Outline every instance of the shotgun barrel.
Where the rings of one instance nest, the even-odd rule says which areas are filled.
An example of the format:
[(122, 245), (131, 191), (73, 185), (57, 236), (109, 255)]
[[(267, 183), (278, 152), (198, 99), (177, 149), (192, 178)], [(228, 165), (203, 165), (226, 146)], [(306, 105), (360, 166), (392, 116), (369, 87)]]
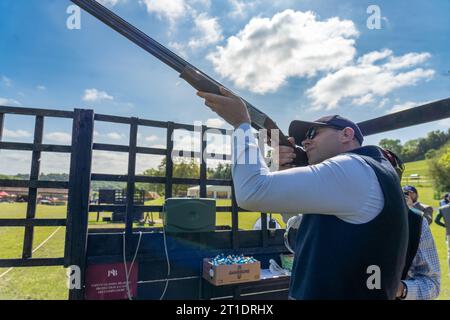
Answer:
[[(179, 73), (181, 77), (197, 90), (203, 91), (216, 94), (220, 94), (219, 87), (224, 86), (164, 46), (135, 27), (101, 4), (94, 0), (70, 0), (75, 4), (137, 45)], [(279, 143), (283, 145), (291, 145), (283, 133), (272, 119), (248, 102), (244, 100), (250, 115), (253, 127), (258, 130), (263, 129), (267, 129), (267, 134), (270, 140), (271, 130), (278, 129), (279, 135)]]

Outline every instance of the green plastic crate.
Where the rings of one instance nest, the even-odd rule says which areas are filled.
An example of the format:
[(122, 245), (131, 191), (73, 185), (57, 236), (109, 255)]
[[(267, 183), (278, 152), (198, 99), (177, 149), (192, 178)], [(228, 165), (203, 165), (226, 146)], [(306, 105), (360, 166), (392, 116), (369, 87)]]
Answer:
[(195, 198), (170, 198), (165, 201), (163, 216), (163, 220), (165, 231), (174, 233), (189, 232), (206, 232), (215, 231), (216, 219), (216, 203), (215, 199)]

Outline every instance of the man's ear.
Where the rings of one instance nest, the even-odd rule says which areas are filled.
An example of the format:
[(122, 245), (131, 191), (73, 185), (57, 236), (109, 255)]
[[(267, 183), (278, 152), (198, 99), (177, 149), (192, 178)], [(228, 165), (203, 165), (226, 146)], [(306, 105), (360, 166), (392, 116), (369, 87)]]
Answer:
[(349, 127), (347, 127), (341, 131), (343, 140), (343, 142), (349, 142), (355, 139), (355, 133), (353, 129)]

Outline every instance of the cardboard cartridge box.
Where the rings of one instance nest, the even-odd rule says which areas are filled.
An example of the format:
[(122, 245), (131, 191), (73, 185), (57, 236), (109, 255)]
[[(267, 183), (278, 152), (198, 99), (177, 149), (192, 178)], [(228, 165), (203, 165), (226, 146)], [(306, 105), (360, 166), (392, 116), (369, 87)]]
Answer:
[(205, 258), (203, 261), (203, 278), (209, 281), (212, 285), (218, 286), (241, 283), (259, 281), (260, 279), (261, 265), (259, 261), (253, 263), (243, 264), (219, 265), (213, 265), (210, 258)]

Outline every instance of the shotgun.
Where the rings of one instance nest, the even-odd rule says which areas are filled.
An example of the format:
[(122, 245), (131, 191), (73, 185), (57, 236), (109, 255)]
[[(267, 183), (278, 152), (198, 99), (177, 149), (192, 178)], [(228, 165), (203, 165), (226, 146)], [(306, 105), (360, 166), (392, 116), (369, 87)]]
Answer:
[[(179, 73), (181, 78), (187, 82), (197, 90), (215, 94), (221, 95), (219, 87), (224, 86), (200, 70), (177, 55), (170, 50), (129, 23), (104, 6), (94, 0), (70, 0), (75, 4), (90, 14), (146, 51)], [(245, 100), (243, 98), (249, 113), (251, 120), (251, 126), (258, 130), (266, 129), (269, 144), (271, 139), (271, 130), (278, 130), (279, 135), (278, 140), (280, 145), (290, 146), (294, 148), (296, 155), (295, 166), (303, 166), (307, 165), (307, 156), (301, 146), (293, 146), (272, 119)]]

